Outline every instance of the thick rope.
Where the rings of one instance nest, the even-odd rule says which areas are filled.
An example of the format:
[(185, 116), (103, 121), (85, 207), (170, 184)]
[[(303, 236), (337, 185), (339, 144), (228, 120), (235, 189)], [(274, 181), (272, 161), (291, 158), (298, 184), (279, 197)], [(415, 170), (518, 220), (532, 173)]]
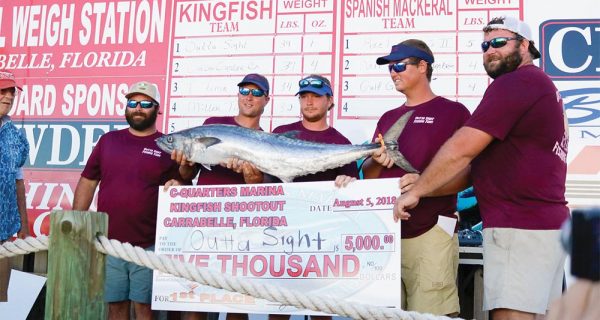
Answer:
[(41, 236), (36, 238), (32, 237), (28, 237), (24, 239), (17, 239), (11, 242), (6, 242), (0, 245), (0, 258), (6, 258), (41, 251), (48, 250), (48, 236)]
[[(249, 295), (285, 305), (295, 306), (300, 309), (308, 309), (358, 319), (382, 319), (433, 320), (451, 319), (447, 317), (389, 308), (384, 308), (356, 303), (348, 303), (334, 297), (326, 296), (306, 295), (297, 291), (249, 280), (239, 281), (236, 277), (203, 268), (198, 268), (190, 263), (185, 263), (162, 256), (157, 255), (140, 247), (135, 247), (128, 243), (122, 243), (114, 239), (110, 240), (103, 236), (99, 236), (94, 245), (98, 251), (146, 267), (216, 288)], [(0, 245), (0, 258), (14, 256), (48, 249), (48, 239), (45, 235), (37, 238), (28, 237), (24, 240), (18, 240)]]

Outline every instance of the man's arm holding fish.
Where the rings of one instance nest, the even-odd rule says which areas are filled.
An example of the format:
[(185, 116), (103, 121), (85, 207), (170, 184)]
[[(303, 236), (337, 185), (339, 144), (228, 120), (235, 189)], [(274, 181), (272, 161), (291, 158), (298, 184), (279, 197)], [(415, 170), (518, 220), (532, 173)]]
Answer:
[(191, 180), (198, 174), (199, 168), (194, 162), (188, 161), (187, 157), (184, 155), (183, 151), (179, 150), (173, 150), (171, 154), (171, 159), (180, 165), (179, 170), (181, 177), (185, 180)]
[(249, 184), (264, 183), (264, 174), (253, 164), (247, 161), (235, 158), (229, 158), (226, 163), (221, 163), (221, 165), (238, 173), (244, 174), (243, 175), (245, 183)]
[[(365, 179), (378, 178), (383, 168), (391, 168), (394, 164), (393, 159), (389, 156), (387, 152), (384, 143), (378, 150), (377, 150), (368, 158), (365, 161), (363, 165), (363, 174)], [(380, 142), (380, 137), (375, 140), (376, 143)]]

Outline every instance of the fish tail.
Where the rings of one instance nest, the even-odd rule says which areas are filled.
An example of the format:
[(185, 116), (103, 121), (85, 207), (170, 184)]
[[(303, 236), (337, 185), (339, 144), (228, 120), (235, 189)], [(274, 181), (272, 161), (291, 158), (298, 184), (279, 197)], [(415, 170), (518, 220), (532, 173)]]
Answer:
[(398, 149), (398, 139), (405, 127), (408, 121), (412, 115), (414, 111), (407, 112), (398, 119), (386, 133), (383, 137), (384, 142), (388, 156), (394, 161), (394, 163), (405, 171), (411, 173), (418, 173), (419, 171), (414, 168)]

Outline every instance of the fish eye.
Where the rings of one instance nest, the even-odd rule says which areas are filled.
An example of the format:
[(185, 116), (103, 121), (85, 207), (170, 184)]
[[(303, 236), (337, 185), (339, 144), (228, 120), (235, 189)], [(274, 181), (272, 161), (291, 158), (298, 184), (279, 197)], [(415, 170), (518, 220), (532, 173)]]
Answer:
[(167, 136), (167, 142), (169, 143), (173, 143), (174, 141), (173, 137), (171, 136)]

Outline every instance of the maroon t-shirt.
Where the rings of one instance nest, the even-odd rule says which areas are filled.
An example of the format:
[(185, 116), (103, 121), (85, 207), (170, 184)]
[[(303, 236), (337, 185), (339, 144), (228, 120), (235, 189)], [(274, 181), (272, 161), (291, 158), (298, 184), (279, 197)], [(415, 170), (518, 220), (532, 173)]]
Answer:
[(88, 179), (100, 181), (98, 196), (98, 212), (106, 212), (109, 216), (108, 237), (123, 242), (128, 242), (135, 246), (148, 247), (155, 244), (156, 225), (158, 194), (158, 187), (173, 178), (180, 179), (178, 171), (179, 165), (170, 159), (170, 154), (163, 152), (156, 144), (155, 140), (163, 134), (159, 132), (145, 137), (134, 136), (126, 129), (106, 133), (99, 140), (93, 150), (81, 175)]
[[(415, 110), (413, 114), (406, 125), (398, 140), (399, 150), (412, 165), (416, 169), (422, 172), (428, 165), (438, 150), (466, 121), (469, 117), (469, 111), (461, 104), (441, 97), (437, 97), (427, 102), (416, 106), (408, 107), (404, 105), (386, 112), (379, 120), (373, 137), (374, 141), (380, 132), (383, 136), (404, 113)], [(426, 232), (436, 225), (439, 215), (455, 218), (454, 213), (456, 209), (456, 195), (422, 198), (418, 206), (408, 211), (411, 215), (410, 219), (402, 221), (401, 238), (413, 238)], [(401, 177), (407, 172), (397, 166), (393, 166), (391, 169), (383, 168), (379, 177), (382, 178)]]
[[(283, 133), (293, 131), (298, 131), (298, 135), (294, 137), (301, 140), (321, 143), (338, 144), (351, 144), (351, 142), (338, 131), (332, 127), (330, 127), (322, 131), (313, 131), (306, 128), (302, 125), (302, 120), (294, 123), (279, 126), (273, 130), (273, 133)], [(327, 181), (334, 180), (339, 175), (346, 175), (354, 177), (358, 177), (358, 170), (356, 162), (352, 162), (341, 167), (331, 169), (321, 172), (298, 177), (293, 180), (295, 182), (320, 181)]]
[[(242, 173), (237, 173), (230, 169), (217, 165), (212, 166), (210, 171), (199, 164), (200, 172), (197, 181), (197, 185), (208, 185), (231, 184), (246, 184)], [(214, 124), (223, 124), (240, 126), (235, 120), (235, 118), (231, 116), (225, 117), (213, 117), (207, 118), (203, 124), (205, 125)]]
[(562, 101), (558, 91), (550, 79), (536, 66), (528, 65), (501, 76), (494, 80), (485, 93), (483, 99), (466, 125), (484, 131), (495, 138), (489, 146), (473, 160), (471, 174), (483, 221), (484, 227), (503, 227), (544, 230), (559, 229), (569, 213), (564, 196), (567, 166), (566, 161), (568, 138)]

